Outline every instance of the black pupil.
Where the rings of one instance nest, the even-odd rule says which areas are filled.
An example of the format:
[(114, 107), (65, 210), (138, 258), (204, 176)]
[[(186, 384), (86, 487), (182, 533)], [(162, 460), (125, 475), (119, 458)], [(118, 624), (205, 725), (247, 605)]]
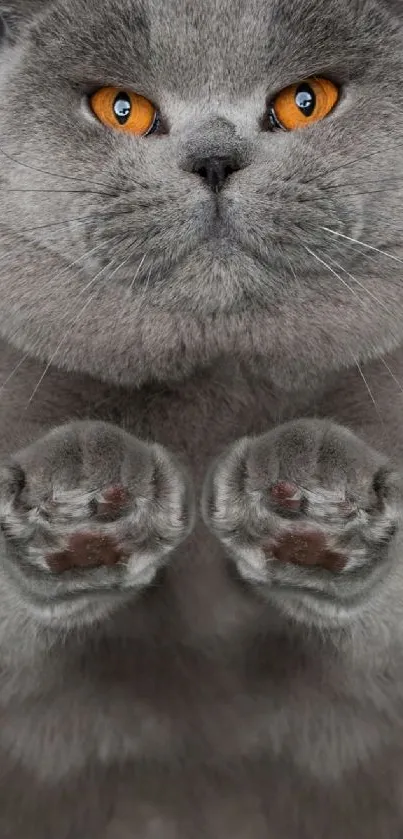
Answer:
[(316, 97), (314, 92), (311, 87), (307, 84), (303, 84), (298, 88), (296, 93), (295, 100), (297, 106), (305, 117), (310, 117), (313, 113), (315, 109), (316, 105)]
[(114, 113), (119, 123), (123, 125), (126, 123), (130, 116), (132, 107), (130, 97), (125, 93), (123, 92), (118, 94), (115, 100), (113, 105)]

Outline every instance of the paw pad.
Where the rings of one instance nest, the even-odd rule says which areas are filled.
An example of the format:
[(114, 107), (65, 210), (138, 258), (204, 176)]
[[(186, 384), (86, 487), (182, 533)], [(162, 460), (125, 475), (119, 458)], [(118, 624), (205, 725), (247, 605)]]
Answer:
[(347, 564), (347, 558), (340, 553), (329, 549), (324, 534), (319, 531), (311, 531), (287, 531), (274, 543), (269, 546), (268, 551), (277, 561), (307, 567), (319, 567), (332, 572), (341, 572)]
[(110, 567), (119, 563), (124, 558), (122, 552), (111, 537), (103, 534), (87, 533), (79, 533), (72, 534), (69, 540), (68, 547), (63, 551), (47, 555), (46, 559), (50, 570), (56, 573), (63, 573), (70, 570), (77, 569), (88, 569), (100, 567)]
[(112, 521), (121, 516), (124, 511), (128, 508), (130, 501), (130, 496), (128, 491), (120, 485), (110, 487), (103, 492), (102, 496), (96, 505), (96, 514), (98, 518), (108, 521)]
[(271, 487), (270, 494), (272, 502), (274, 503), (284, 510), (295, 511), (300, 511), (302, 500), (302, 495), (298, 487), (295, 483), (287, 481), (283, 481)]

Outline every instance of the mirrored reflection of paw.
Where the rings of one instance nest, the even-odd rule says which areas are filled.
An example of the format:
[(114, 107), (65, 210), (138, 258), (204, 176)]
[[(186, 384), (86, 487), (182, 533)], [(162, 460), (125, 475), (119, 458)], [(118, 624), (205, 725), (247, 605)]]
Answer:
[(371, 587), (381, 578), (393, 556), (393, 547), (402, 509), (402, 488), (400, 476), (390, 469), (386, 460), (346, 429), (324, 421), (302, 420), (284, 425), (265, 435), (238, 441), (214, 463), (205, 482), (203, 498), (203, 515), (208, 525), (223, 543), (236, 564), (240, 575), (266, 595), (294, 601), (294, 615), (297, 603), (316, 613), (341, 614), (360, 605)]
[(0, 472), (0, 520), (5, 549), (6, 568), (24, 593), (40, 607), (76, 597), (127, 592), (142, 588), (150, 583), (171, 552), (191, 531), (194, 518), (194, 505), (192, 487), (186, 472), (173, 456), (159, 445), (143, 443), (113, 425), (91, 422), (71, 423), (56, 429), (17, 455)]

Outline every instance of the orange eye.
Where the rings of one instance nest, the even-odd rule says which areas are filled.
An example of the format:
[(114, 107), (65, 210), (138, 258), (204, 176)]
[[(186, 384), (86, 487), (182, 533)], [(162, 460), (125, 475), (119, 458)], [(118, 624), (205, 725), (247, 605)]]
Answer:
[(273, 101), (270, 108), (269, 115), (272, 127), (279, 127), (289, 131), (300, 129), (321, 120), (331, 112), (339, 100), (339, 91), (335, 84), (329, 80), (322, 78), (312, 78), (301, 83), (289, 86), (278, 94)]
[(139, 136), (144, 136), (151, 133), (155, 127), (158, 120), (158, 112), (152, 103), (138, 94), (112, 87), (105, 87), (97, 91), (90, 99), (91, 108), (101, 123), (116, 130)]

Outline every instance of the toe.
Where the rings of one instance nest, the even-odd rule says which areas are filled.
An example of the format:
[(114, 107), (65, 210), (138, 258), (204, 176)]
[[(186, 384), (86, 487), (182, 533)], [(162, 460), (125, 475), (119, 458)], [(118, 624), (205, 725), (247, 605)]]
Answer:
[(128, 490), (121, 485), (116, 485), (108, 488), (104, 491), (99, 499), (95, 501), (95, 507), (94, 512), (97, 518), (103, 521), (113, 521), (122, 516), (128, 510), (130, 502), (130, 494)]
[(299, 512), (302, 507), (303, 496), (301, 491), (295, 483), (287, 481), (283, 481), (274, 485), (270, 489), (270, 498), (272, 503), (283, 510)]

